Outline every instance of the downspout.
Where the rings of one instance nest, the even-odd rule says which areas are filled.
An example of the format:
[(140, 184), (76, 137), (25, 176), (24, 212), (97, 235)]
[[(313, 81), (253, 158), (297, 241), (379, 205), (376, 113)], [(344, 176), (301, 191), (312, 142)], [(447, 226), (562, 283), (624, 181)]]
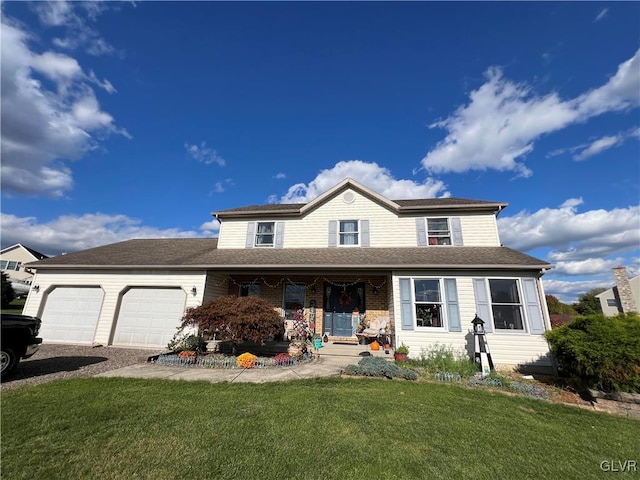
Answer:
[[(537, 280), (539, 287), (539, 294), (541, 297), (540, 301), (545, 303), (541, 303), (542, 311), (545, 323), (545, 328), (549, 332), (551, 329), (550, 316), (546, 300), (546, 297), (542, 280), (542, 276), (546, 273), (547, 269), (543, 267), (540, 271), (540, 275)], [(554, 375), (558, 375), (558, 365), (556, 359), (551, 351), (551, 349), (548, 340), (544, 337), (547, 344), (552, 365)]]
[(545, 322), (545, 330), (551, 330), (550, 317), (546, 300), (546, 297), (542, 280), (542, 276), (546, 273), (547, 269), (543, 267), (540, 271), (540, 277), (538, 277), (539, 291), (541, 305), (546, 306), (543, 309), (543, 314)]

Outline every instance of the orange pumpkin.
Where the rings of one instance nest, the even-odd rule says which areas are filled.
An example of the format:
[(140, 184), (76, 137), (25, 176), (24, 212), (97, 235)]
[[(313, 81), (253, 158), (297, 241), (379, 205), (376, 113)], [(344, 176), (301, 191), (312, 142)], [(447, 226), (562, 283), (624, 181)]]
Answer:
[(376, 351), (380, 349), (380, 345), (377, 341), (373, 341), (370, 346), (372, 351), (373, 350)]

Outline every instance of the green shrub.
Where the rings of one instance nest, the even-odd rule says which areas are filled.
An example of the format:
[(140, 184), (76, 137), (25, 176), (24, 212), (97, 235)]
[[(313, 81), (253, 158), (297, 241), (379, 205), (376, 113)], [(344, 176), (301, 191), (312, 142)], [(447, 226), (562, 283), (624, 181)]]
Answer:
[(419, 367), (425, 369), (428, 373), (433, 374), (440, 372), (445, 372), (458, 374), (463, 377), (473, 376), (478, 370), (478, 366), (469, 356), (464, 350), (457, 349), (449, 345), (441, 345), (437, 344), (429, 348), (422, 348), (419, 359), (409, 359), (408, 364), (415, 367)]
[(201, 353), (206, 351), (206, 343), (202, 337), (194, 334), (190, 329), (185, 330), (185, 327), (179, 327), (177, 331), (167, 346), (169, 350), (176, 352), (187, 351), (195, 351)]
[(416, 380), (418, 377), (415, 371), (408, 369), (402, 369), (395, 364), (379, 357), (366, 357), (358, 362), (358, 365), (347, 365), (344, 370), (344, 373), (348, 375), (354, 375), (376, 377), (385, 377), (391, 379), (395, 377), (402, 378), (409, 380)]
[(570, 378), (575, 385), (581, 388), (588, 387), (607, 391), (640, 392), (640, 317), (636, 314), (621, 314), (610, 319), (602, 314), (596, 314), (577, 318), (566, 324), (545, 334), (552, 352), (557, 360), (559, 373)]

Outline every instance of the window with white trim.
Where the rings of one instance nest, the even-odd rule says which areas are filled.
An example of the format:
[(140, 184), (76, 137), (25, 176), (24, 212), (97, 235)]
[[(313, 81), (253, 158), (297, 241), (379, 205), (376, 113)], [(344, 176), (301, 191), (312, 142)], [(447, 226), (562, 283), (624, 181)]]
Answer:
[(443, 315), (443, 301), (442, 288), (440, 279), (413, 279), (414, 291), (414, 309), (416, 321), (416, 327), (440, 328), (444, 328)]
[(274, 247), (275, 231), (275, 222), (258, 222), (257, 224), (255, 238), (255, 247)]
[(525, 325), (523, 311), (523, 307), (517, 279), (489, 279), (489, 283), (491, 303), (494, 325), (497, 330), (508, 330), (525, 331)]
[(607, 299), (607, 306), (610, 307), (618, 307), (618, 303), (616, 299)]
[(359, 220), (340, 220), (339, 223), (339, 245), (344, 246), (355, 246), (359, 245)]
[(437, 218), (426, 218), (427, 226), (427, 236), (429, 245), (452, 245), (451, 232), (448, 217), (441, 217)]
[(0, 263), (0, 269), (3, 270), (14, 271), (18, 271), (22, 262), (13, 261), (1, 260)]

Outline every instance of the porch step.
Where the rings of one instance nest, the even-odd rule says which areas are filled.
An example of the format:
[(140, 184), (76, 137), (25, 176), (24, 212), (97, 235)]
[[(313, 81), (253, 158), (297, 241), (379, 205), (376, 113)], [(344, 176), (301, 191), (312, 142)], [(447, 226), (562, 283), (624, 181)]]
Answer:
[(385, 354), (383, 349), (376, 351), (371, 349), (369, 345), (359, 345), (358, 343), (350, 344), (346, 344), (342, 341), (330, 342), (322, 343), (322, 347), (313, 351), (321, 356), (330, 356), (353, 357), (359, 359), (368, 356), (375, 356), (384, 358), (393, 361), (393, 350), (389, 350), (389, 354)]

